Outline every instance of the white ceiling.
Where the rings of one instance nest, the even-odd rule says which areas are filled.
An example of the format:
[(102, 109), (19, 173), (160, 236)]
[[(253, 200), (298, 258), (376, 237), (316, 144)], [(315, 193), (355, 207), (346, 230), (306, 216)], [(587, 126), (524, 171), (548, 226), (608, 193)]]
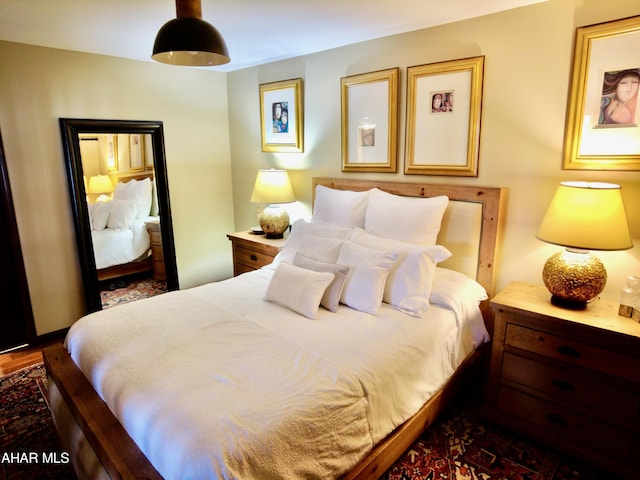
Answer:
[[(214, 69), (228, 71), (277, 60), (298, 56), (358, 42), (470, 18), (541, 2), (545, 0), (257, 0), (202, 0), (203, 18), (217, 28), (225, 38), (231, 57), (231, 63)], [(174, 0), (0, 0), (0, 40), (149, 61), (156, 33), (161, 26), (176, 15)]]

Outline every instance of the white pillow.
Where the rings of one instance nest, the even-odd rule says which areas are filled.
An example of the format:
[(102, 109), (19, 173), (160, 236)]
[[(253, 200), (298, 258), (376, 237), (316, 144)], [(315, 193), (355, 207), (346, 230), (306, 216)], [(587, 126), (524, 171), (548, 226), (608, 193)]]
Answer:
[(129, 182), (118, 182), (115, 187), (112, 196), (112, 200), (128, 200), (128, 194), (129, 188), (132, 184)]
[(313, 320), (317, 313), (321, 299), (325, 291), (334, 278), (334, 274), (327, 272), (317, 272), (282, 262), (276, 269), (266, 291), (264, 300), (284, 306)]
[(295, 256), (293, 264), (306, 269), (322, 272), (328, 272), (333, 273), (335, 278), (327, 288), (324, 293), (320, 303), (322, 306), (332, 312), (336, 312), (338, 307), (346, 278), (349, 271), (349, 267), (330, 263), (322, 262), (297, 252)]
[(352, 242), (381, 251), (394, 251), (398, 253), (398, 259), (390, 271), (385, 286), (383, 301), (390, 304), (395, 308), (403, 312), (416, 317), (420, 316), (429, 309), (429, 299), (433, 277), (437, 263), (445, 260), (451, 256), (451, 252), (443, 246), (435, 245), (417, 245), (372, 235), (361, 229), (355, 229), (350, 238)]
[(127, 195), (127, 199), (136, 202), (137, 211), (136, 218), (140, 218), (140, 219), (149, 217), (152, 203), (152, 190), (151, 181), (148, 177), (140, 181), (132, 180), (126, 183), (132, 184), (128, 187)]
[(443, 216), (449, 201), (448, 197), (444, 196), (425, 198), (407, 197), (395, 195), (376, 189), (371, 190), (365, 217), (364, 229), (368, 232), (379, 236), (416, 244), (432, 245), (436, 243)]
[(376, 315), (381, 305), (386, 281), (389, 272), (398, 258), (398, 254), (394, 252), (385, 252), (365, 247), (349, 241), (344, 241), (336, 263), (350, 267), (341, 296), (341, 302), (357, 310)]
[(90, 206), (91, 225), (93, 230), (97, 231), (104, 230), (106, 227), (109, 219), (112, 203), (113, 202), (99, 202)]
[(135, 202), (128, 200), (116, 200), (111, 202), (111, 209), (106, 227), (119, 231), (125, 230), (129, 228), (135, 219), (136, 217), (137, 208)]
[(317, 184), (313, 209), (312, 222), (324, 222), (347, 228), (358, 227), (363, 228), (365, 224), (365, 216), (369, 195), (369, 191), (358, 192), (333, 189)]
[(433, 285), (430, 296), (430, 303), (441, 306), (451, 308), (459, 307), (460, 299), (470, 300), (477, 303), (489, 299), (486, 290), (476, 281), (468, 276), (456, 271), (440, 267), (437, 267), (434, 273)]
[[(274, 259), (271, 268), (276, 268), (280, 262), (293, 263), (295, 255), (298, 251), (305, 253), (316, 248), (320, 249), (313, 257), (329, 263), (335, 263), (341, 244), (342, 239), (346, 238), (351, 232), (351, 230), (322, 222), (306, 222), (302, 218), (292, 224), (291, 232), (289, 235), (283, 248)], [(335, 239), (335, 241), (327, 240), (329, 239)], [(321, 251), (324, 253), (319, 257)]]

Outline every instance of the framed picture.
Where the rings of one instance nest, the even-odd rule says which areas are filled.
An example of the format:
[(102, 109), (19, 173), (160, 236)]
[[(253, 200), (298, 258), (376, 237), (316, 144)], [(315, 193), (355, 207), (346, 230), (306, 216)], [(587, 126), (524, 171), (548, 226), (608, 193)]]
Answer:
[(640, 83), (640, 16), (579, 28), (576, 31), (574, 59), (567, 115), (563, 161), (563, 168), (570, 170), (640, 170), (640, 129), (638, 101), (638, 90)]
[(145, 170), (145, 164), (143, 160), (144, 147), (143, 136), (139, 134), (129, 134), (130, 160), (130, 172), (139, 172)]
[(117, 139), (116, 135), (112, 134), (105, 134), (106, 152), (107, 171), (112, 172), (118, 171), (117, 144)]
[(262, 152), (303, 152), (303, 116), (302, 93), (302, 79), (296, 79), (264, 84), (259, 85), (262, 147)]
[(398, 83), (399, 67), (390, 69), (341, 78), (342, 128), (342, 171), (383, 172), (397, 172)]
[(484, 66), (484, 56), (410, 67), (407, 70), (407, 124), (405, 158), (405, 174), (465, 176), (477, 176)]

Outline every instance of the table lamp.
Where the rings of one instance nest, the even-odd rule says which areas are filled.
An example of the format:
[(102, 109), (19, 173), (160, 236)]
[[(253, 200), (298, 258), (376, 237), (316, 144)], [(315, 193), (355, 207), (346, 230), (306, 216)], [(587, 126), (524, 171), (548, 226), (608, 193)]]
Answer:
[(90, 177), (88, 184), (87, 193), (92, 194), (99, 195), (96, 201), (99, 202), (105, 202), (110, 200), (109, 194), (110, 194), (115, 190), (108, 175), (98, 175)]
[(270, 204), (258, 214), (258, 221), (261, 228), (268, 238), (282, 238), (284, 232), (289, 225), (290, 220), (288, 212), (283, 208), (279, 204), (295, 202), (295, 198), (287, 172), (284, 170), (268, 169), (270, 170), (259, 170), (256, 179), (251, 199), (252, 203)]
[(572, 309), (584, 309), (590, 301), (598, 296), (605, 287), (607, 276), (605, 266), (588, 250), (621, 250), (631, 248), (632, 244), (619, 185), (604, 183), (578, 182), (562, 182), (556, 192), (536, 235), (542, 241), (566, 247), (565, 249), (552, 255), (547, 261), (543, 269), (543, 282), (552, 295), (551, 302), (555, 305)]

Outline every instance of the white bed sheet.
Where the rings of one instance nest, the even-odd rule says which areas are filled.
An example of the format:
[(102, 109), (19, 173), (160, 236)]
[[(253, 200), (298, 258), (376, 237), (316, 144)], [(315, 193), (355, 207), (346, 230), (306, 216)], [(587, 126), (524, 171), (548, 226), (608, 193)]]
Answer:
[(144, 222), (153, 220), (157, 220), (158, 217), (149, 217), (142, 219), (135, 219), (130, 228), (118, 231), (110, 228), (106, 228), (102, 230), (92, 230), (92, 238), (95, 260), (97, 269), (102, 269), (117, 265), (125, 264), (137, 260), (147, 252), (150, 248), (150, 238)]
[[(263, 269), (224, 281), (163, 295), (92, 314), (78, 321), (70, 331), (66, 342), (70, 354), (153, 465), (166, 478), (334, 478), (350, 470), (375, 444), (413, 414), (436, 391), (476, 346), (487, 339), (479, 310), (454, 305), (449, 308), (432, 307), (423, 318), (414, 318), (385, 306), (376, 318), (341, 305), (337, 314), (321, 309), (315, 321), (261, 299), (274, 271)], [(462, 310), (474, 312), (463, 319)]]

